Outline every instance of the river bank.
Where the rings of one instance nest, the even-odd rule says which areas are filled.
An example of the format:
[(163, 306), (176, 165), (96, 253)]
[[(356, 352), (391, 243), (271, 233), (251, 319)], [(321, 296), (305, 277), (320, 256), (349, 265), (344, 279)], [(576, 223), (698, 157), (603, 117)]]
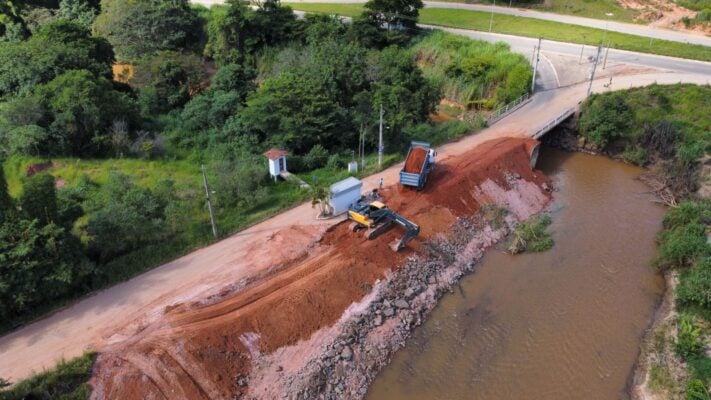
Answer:
[(367, 400), (422, 400), (434, 398), (464, 399), (537, 398), (550, 400), (627, 398), (628, 379), (639, 354), (639, 345), (660, 300), (664, 287), (662, 276), (648, 265), (656, 252), (654, 238), (660, 229), (664, 208), (651, 202), (645, 186), (634, 178), (643, 170), (602, 157), (561, 151), (542, 146), (537, 167), (552, 180), (553, 200), (546, 209), (553, 221), (549, 227), (555, 246), (547, 252), (510, 255), (498, 247), (487, 252), (476, 268), (476, 273), (462, 278), (454, 292), (445, 296), (425, 323), (414, 332), (405, 348), (395, 354), (392, 361), (375, 380), (367, 396)]

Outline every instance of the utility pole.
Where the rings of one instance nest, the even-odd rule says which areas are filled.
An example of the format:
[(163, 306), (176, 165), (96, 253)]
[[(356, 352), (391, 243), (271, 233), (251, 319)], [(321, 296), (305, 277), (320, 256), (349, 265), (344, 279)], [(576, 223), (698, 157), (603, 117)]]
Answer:
[(217, 239), (218, 235), (214, 215), (214, 211), (211, 202), (210, 192), (206, 175), (205, 165), (202, 163), (202, 172), (207, 201), (210, 217), (213, 235)]
[(361, 157), (361, 171), (365, 172), (365, 135), (366, 131), (365, 127), (361, 124), (361, 130), (360, 132), (361, 134), (359, 138), (360, 144), (359, 142), (360, 150), (359, 156)]
[(489, 32), (490, 33), (492, 32), (493, 20), (494, 16), (494, 12), (495, 0), (494, 0), (492, 4), (491, 11), (490, 21)]
[(531, 88), (531, 93), (533, 94), (535, 90), (535, 82), (536, 78), (537, 68), (540, 58), (540, 51), (542, 39), (542, 37), (539, 37), (539, 39), (536, 54), (532, 79)]
[(582, 46), (579, 60), (579, 64), (581, 63), (583, 55), (585, 45), (583, 42)]
[(589, 97), (591, 93), (592, 84), (594, 79), (595, 72), (599, 57), (601, 52), (602, 45), (601, 43), (598, 47), (594, 65), (592, 71), (590, 75), (590, 79), (589, 86), (587, 92), (587, 96)]
[(604, 61), (602, 69), (605, 70), (608, 56), (609, 51), (610, 47), (608, 42), (608, 46), (606, 48), (604, 59)]
[(379, 134), (378, 156), (378, 167), (381, 168), (382, 166), (382, 161), (384, 148), (383, 143), (383, 107), (381, 102), (380, 107), (380, 113)]

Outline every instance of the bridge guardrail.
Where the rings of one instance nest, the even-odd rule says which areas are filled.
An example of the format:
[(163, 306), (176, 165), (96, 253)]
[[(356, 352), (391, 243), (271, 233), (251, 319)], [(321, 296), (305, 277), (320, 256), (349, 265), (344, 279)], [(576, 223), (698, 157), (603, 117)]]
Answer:
[(514, 111), (520, 107), (531, 99), (531, 96), (528, 92), (515, 100), (499, 108), (492, 113), (487, 119), (487, 125), (490, 126), (495, 123), (502, 119), (510, 113)]
[(556, 117), (550, 121), (543, 127), (538, 130), (533, 136), (534, 140), (539, 138), (549, 131), (554, 127), (564, 120), (568, 118), (575, 113), (576, 107), (571, 108), (567, 109)]

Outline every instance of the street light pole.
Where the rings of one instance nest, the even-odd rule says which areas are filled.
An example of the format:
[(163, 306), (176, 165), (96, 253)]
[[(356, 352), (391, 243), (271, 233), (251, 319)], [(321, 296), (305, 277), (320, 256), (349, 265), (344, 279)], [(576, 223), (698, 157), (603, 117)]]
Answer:
[(609, 22), (611, 17), (615, 15), (612, 13), (606, 13), (607, 19), (606, 21), (604, 34), (602, 42), (603, 44), (604, 45), (609, 27)]
[(214, 211), (211, 202), (210, 191), (206, 175), (205, 165), (203, 163), (201, 166), (204, 184), (204, 187), (206, 195), (207, 202), (210, 218), (211, 225), (213, 234), (216, 239), (218, 238), (218, 234), (214, 215)]
[(494, 16), (494, 12), (495, 0), (493, 0), (491, 9), (490, 24), (489, 29), (489, 33), (493, 32), (492, 31), (493, 21)]
[(590, 79), (589, 86), (587, 92), (587, 96), (589, 97), (591, 93), (592, 85), (594, 79), (596, 68), (601, 51), (602, 45), (599, 45), (598, 47), (594, 65), (592, 71), (590, 75)]
[(383, 150), (384, 152), (383, 141), (383, 107), (381, 102), (380, 107), (380, 114), (379, 135), (378, 157), (378, 165), (380, 169), (382, 166)]
[(532, 79), (531, 88), (531, 93), (533, 94), (535, 90), (535, 82), (536, 78), (537, 68), (540, 58), (540, 51), (542, 39), (542, 37), (539, 37), (539, 39), (536, 54)]

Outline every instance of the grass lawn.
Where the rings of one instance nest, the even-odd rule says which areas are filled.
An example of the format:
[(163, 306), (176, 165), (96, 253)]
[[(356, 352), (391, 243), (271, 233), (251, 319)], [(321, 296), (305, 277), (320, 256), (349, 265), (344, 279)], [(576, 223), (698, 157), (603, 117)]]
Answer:
[[(531, 37), (543, 37), (550, 40), (582, 44), (598, 45), (605, 36), (613, 48), (631, 51), (707, 61), (711, 61), (711, 47), (661, 40), (654, 40), (644, 37), (613, 32), (605, 34), (604, 30), (536, 19), (498, 14), (494, 16), (492, 32)], [(426, 24), (483, 31), (488, 31), (491, 13), (466, 10), (424, 8), (420, 13), (419, 23)], [(336, 14), (353, 17), (361, 14), (363, 8), (361, 4), (301, 3), (288, 3), (293, 9), (315, 13)]]
[[(516, 8), (529, 9), (539, 11), (583, 17), (605, 20), (607, 19), (606, 13), (612, 13), (613, 15), (610, 20), (615, 21), (633, 23), (636, 11), (624, 8), (615, 0), (598, 0), (594, 1), (584, 0), (550, 0), (542, 4), (534, 4), (522, 3), (513, 1), (512, 7)], [(435, 1), (460, 3), (475, 4), (491, 4), (492, 0), (482, 0), (477, 2), (473, 2), (469, 0), (430, 0)], [(507, 6), (511, 3), (505, 0), (501, 0), (496, 2), (499, 6)]]

